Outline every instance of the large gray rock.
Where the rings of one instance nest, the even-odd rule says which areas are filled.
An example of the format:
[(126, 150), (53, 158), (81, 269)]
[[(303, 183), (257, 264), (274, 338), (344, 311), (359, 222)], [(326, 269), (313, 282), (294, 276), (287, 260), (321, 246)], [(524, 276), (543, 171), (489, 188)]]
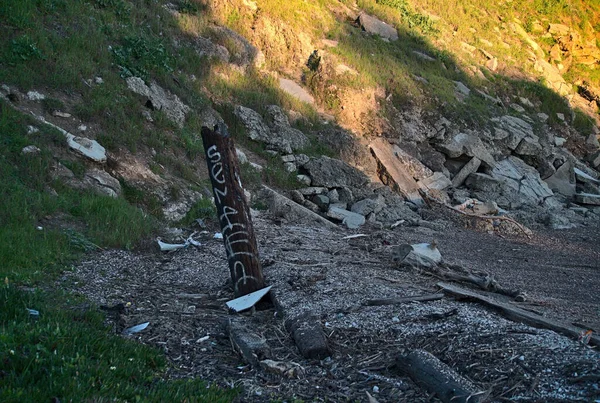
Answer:
[[(258, 112), (240, 105), (235, 107), (234, 113), (245, 126), (249, 138), (255, 141), (261, 142), (266, 144), (267, 148), (286, 154), (291, 154), (294, 149), (293, 144), (296, 148), (307, 141), (306, 137), (300, 132), (287, 131), (283, 129), (274, 131), (264, 122), (262, 117)], [(301, 135), (304, 139), (299, 137)]]
[(537, 138), (534, 133), (531, 125), (522, 119), (512, 116), (506, 115), (499, 118), (492, 119), (495, 123), (495, 140), (502, 140), (507, 147), (512, 150), (516, 149), (524, 138)]
[(227, 64), (230, 60), (230, 54), (228, 50), (224, 46), (214, 43), (209, 39), (201, 37), (197, 37), (193, 43), (193, 46), (197, 53), (202, 57), (206, 57), (210, 59), (216, 59)]
[(214, 26), (210, 28), (212, 35), (217, 38), (217, 42), (228, 45), (231, 50), (229, 60), (229, 62), (244, 69), (252, 65), (259, 67), (264, 63), (264, 55), (244, 37), (236, 32), (224, 26)]
[(564, 164), (559, 167), (553, 175), (543, 180), (548, 184), (548, 186), (553, 192), (561, 194), (565, 196), (570, 197), (574, 195), (576, 191), (576, 186), (574, 178), (573, 168), (569, 162), (565, 162)]
[(99, 194), (105, 195), (116, 198), (121, 194), (121, 186), (119, 181), (103, 170), (95, 169), (91, 169), (85, 173), (85, 175), (82, 181), (85, 188), (88, 188)]
[(179, 127), (183, 127), (186, 115), (191, 109), (181, 101), (178, 96), (167, 91), (152, 81), (149, 88), (140, 77), (130, 77), (126, 80), (129, 89), (138, 94), (147, 97), (151, 103), (153, 108), (158, 110), (162, 110), (170, 120), (177, 124)]
[(474, 190), (477, 198), (484, 201), (496, 201), (501, 208), (517, 208), (524, 205), (537, 206), (544, 204), (551, 207), (558, 207), (558, 202), (554, 199), (554, 194), (547, 184), (541, 180), (539, 174), (535, 169), (516, 157), (512, 156), (496, 163), (496, 167), (487, 174), (475, 173), (469, 176), (466, 182), (469, 187)]
[(280, 143), (289, 145), (293, 152), (305, 148), (310, 144), (310, 140), (299, 130), (291, 127), (288, 118), (280, 107), (276, 105), (269, 105), (267, 108), (267, 122), (271, 129), (272, 137), (278, 138)]
[(357, 19), (358, 24), (368, 33), (378, 35), (383, 38), (393, 41), (398, 40), (398, 34), (396, 29), (390, 25), (376, 18), (362, 12)]
[(363, 225), (366, 221), (365, 217), (359, 214), (333, 206), (330, 207), (327, 213), (327, 216), (333, 219), (340, 220), (344, 224), (350, 229), (355, 229)]
[(475, 157), (484, 162), (490, 167), (494, 167), (496, 163), (494, 158), (481, 139), (472, 133), (459, 133), (455, 135), (447, 142), (437, 145), (438, 149), (449, 157), (452, 158), (457, 158), (463, 155), (466, 155), (470, 157)]
[(368, 178), (365, 174), (353, 167), (342, 161), (328, 157), (324, 156), (314, 159), (303, 165), (311, 178), (313, 186), (321, 186), (330, 188), (349, 187), (360, 187), (364, 185), (368, 182)]
[(378, 213), (384, 208), (385, 204), (385, 200), (382, 195), (378, 195), (373, 198), (364, 199), (353, 204), (351, 208), (351, 211), (366, 217), (367, 216), (372, 213)]

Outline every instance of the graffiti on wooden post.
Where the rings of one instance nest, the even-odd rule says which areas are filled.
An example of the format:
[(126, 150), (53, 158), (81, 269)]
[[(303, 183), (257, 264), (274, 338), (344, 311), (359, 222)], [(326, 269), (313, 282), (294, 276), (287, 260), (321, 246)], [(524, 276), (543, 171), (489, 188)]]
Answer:
[(213, 188), (213, 192), (227, 257), (236, 296), (244, 295), (264, 287), (264, 282), (249, 211), (239, 177), (237, 160), (232, 141), (225, 128), (215, 127), (214, 131), (206, 127), (202, 127), (202, 136), (206, 152), (208, 169)]

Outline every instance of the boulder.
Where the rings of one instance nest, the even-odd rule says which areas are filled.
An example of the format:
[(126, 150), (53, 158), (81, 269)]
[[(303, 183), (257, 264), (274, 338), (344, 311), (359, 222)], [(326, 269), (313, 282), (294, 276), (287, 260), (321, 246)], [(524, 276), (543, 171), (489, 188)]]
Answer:
[(398, 33), (396, 29), (390, 25), (374, 17), (364, 13), (361, 13), (358, 17), (356, 21), (364, 31), (371, 34), (378, 35), (383, 38), (393, 41), (398, 40)]
[(351, 211), (366, 217), (367, 216), (372, 213), (378, 213), (384, 208), (385, 204), (385, 200), (382, 195), (378, 195), (373, 198), (364, 199), (353, 204), (351, 208)]
[(340, 160), (324, 156), (318, 158), (314, 158), (304, 165), (304, 168), (308, 173), (311, 178), (313, 186), (321, 186), (331, 188), (343, 187), (347, 186), (352, 187), (360, 187), (364, 185), (369, 181), (367, 176), (359, 170)]
[(231, 52), (229, 52), (229, 62), (244, 69), (252, 65), (259, 67), (264, 63), (264, 55), (244, 37), (236, 32), (224, 26), (212, 26), (210, 29), (212, 36), (216, 37), (217, 41), (223, 44), (227, 44)]
[(200, 57), (206, 57), (210, 59), (216, 59), (227, 64), (230, 60), (230, 54), (228, 50), (224, 46), (213, 43), (210, 39), (205, 38), (198, 36), (194, 41), (193, 46), (196, 51)]
[(558, 168), (554, 174), (544, 180), (552, 191), (563, 195), (569, 197), (573, 196), (576, 192), (576, 186), (574, 178), (573, 168), (569, 162), (566, 162)]
[(25, 147), (21, 150), (21, 153), (24, 155), (30, 154), (33, 155), (39, 154), (41, 151), (41, 149), (33, 145), (30, 145)]
[(476, 197), (485, 201), (496, 201), (499, 206), (505, 208), (517, 208), (523, 205), (538, 206), (545, 203), (551, 206), (557, 205), (557, 201), (553, 198), (554, 194), (547, 184), (541, 180), (539, 173), (532, 167), (528, 165), (517, 157), (511, 156), (501, 161), (497, 162), (496, 167), (490, 171), (489, 175), (478, 173), (471, 174), (467, 179), (466, 183), (472, 189), (476, 191)]
[(600, 169), (600, 151), (598, 151), (588, 157), (588, 159), (590, 163), (594, 168), (599, 169)]
[(494, 167), (496, 163), (494, 158), (488, 150), (480, 138), (471, 133), (458, 133), (447, 142), (437, 145), (438, 149), (449, 157), (452, 158), (456, 158), (465, 155), (471, 157), (475, 157), (484, 162), (490, 167)]
[(327, 213), (327, 216), (333, 219), (340, 220), (344, 224), (350, 229), (355, 229), (363, 225), (366, 221), (365, 217), (359, 214), (333, 206), (330, 207)]
[(129, 89), (138, 94), (147, 97), (153, 109), (162, 110), (168, 118), (180, 127), (183, 127), (186, 115), (191, 109), (181, 101), (178, 96), (167, 91), (152, 81), (149, 88), (140, 77), (130, 77), (126, 80)]
[(288, 118), (280, 107), (273, 105), (269, 105), (267, 108), (267, 123), (271, 129), (272, 138), (278, 138), (277, 142), (283, 144), (288, 144), (292, 151), (296, 151), (305, 148), (310, 145), (310, 140), (299, 130), (291, 127)]
[(95, 169), (91, 169), (86, 172), (82, 181), (85, 187), (91, 189), (96, 193), (109, 196), (115, 198), (121, 194), (121, 186), (119, 181), (103, 170)]
[(539, 139), (536, 135), (531, 137), (524, 137), (514, 151), (518, 155), (524, 156), (528, 156), (539, 155), (542, 151), (542, 147), (539, 142)]
[(514, 116), (505, 115), (499, 118), (492, 119), (495, 124), (496, 140), (504, 140), (505, 146), (514, 151), (524, 138), (537, 138), (534, 133), (531, 125), (522, 119)]

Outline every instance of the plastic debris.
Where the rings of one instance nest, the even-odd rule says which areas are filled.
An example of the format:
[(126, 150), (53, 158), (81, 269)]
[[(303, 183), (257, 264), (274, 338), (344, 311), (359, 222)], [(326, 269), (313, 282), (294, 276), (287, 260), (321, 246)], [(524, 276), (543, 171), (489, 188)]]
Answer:
[(193, 239), (193, 236), (197, 234), (194, 231), (186, 240), (184, 243), (180, 244), (174, 244), (162, 242), (161, 238), (157, 238), (157, 241), (159, 245), (161, 251), (171, 251), (186, 248), (190, 245), (197, 246), (197, 247), (201, 246), (201, 243)]
[(214, 234), (213, 238), (216, 239), (223, 239), (223, 237), (222, 233), (218, 232)]
[(272, 287), (273, 286), (269, 286), (259, 290), (235, 299), (227, 302), (227, 307), (235, 312), (240, 312), (251, 308), (261, 299), (269, 292)]
[(150, 323), (151, 322), (146, 322), (141, 324), (133, 326), (124, 330), (123, 333), (125, 335), (131, 335), (139, 332), (147, 328)]
[(31, 316), (35, 317), (39, 317), (40, 314), (38, 310), (37, 310), (26, 308), (26, 309)]
[(205, 336), (200, 338), (195, 342), (200, 343), (208, 340), (210, 336), (208, 335)]

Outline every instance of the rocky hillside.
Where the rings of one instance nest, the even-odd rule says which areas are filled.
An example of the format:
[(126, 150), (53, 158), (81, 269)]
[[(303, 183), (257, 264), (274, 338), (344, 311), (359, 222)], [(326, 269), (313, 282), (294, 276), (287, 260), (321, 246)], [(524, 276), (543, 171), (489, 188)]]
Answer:
[[(310, 187), (293, 193), (294, 199), (315, 212), (334, 219), (341, 217), (329, 207), (355, 213), (386, 226), (403, 216), (393, 211), (404, 208), (403, 198), (416, 210), (424, 191), (445, 204), (460, 204), (472, 199), (490, 206), (488, 213), (518, 215), (528, 223), (539, 222), (561, 227), (580, 223), (597, 208), (599, 165), (595, 69), (598, 53), (593, 8), (581, 4), (576, 16), (566, 21), (567, 10), (548, 6), (537, 11), (515, 9), (508, 4), (448, 6), (392, 0), (350, 2), (326, 1), (315, 3), (233, 1), (136, 2), (95, 0), (75, 6), (59, 1), (2, 6), (4, 25), (2, 88), (3, 105), (33, 116), (29, 137), (41, 126), (54, 128), (64, 135), (72, 152), (56, 148), (49, 177), (76, 189), (89, 188), (100, 194), (125, 198), (161, 219), (181, 221), (199, 200), (209, 195), (198, 128), (221, 120), (229, 126), (238, 144), (249, 188), (263, 182), (287, 189)], [(396, 190), (387, 199), (366, 189), (375, 188), (380, 181)], [(23, 158), (39, 151), (33, 140), (22, 150)]]

